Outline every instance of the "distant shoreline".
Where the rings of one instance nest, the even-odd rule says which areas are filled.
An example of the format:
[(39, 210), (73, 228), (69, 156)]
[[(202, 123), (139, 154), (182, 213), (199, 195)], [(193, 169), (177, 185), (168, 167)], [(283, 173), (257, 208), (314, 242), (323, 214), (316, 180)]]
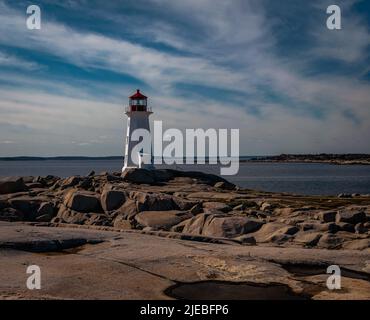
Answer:
[(111, 156), (99, 157), (79, 156), (66, 156), (46, 157), (45, 157), (23, 156), (17, 156), (13, 157), (0, 157), (0, 161), (36, 161), (57, 160), (107, 160), (122, 160), (124, 156)]
[(244, 162), (261, 162), (282, 163), (320, 163), (340, 165), (370, 165), (370, 154), (282, 154), (277, 156), (255, 157), (247, 160)]
[[(238, 160), (242, 163), (322, 163), (340, 165), (370, 165), (370, 154), (279, 154), (281, 155), (259, 156), (241, 156)], [(16, 156), (12, 157), (0, 157), (0, 161), (48, 161), (91, 160), (123, 160), (124, 156), (61, 156), (47, 157), (25, 156)], [(207, 156), (205, 160), (208, 160)]]

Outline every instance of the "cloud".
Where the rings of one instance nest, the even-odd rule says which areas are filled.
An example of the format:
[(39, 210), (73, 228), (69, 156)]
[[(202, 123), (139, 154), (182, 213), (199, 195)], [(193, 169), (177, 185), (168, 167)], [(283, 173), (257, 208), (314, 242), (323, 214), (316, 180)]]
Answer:
[(29, 71), (35, 70), (40, 68), (40, 65), (34, 62), (30, 62), (23, 59), (18, 58), (18, 57), (6, 54), (0, 51), (0, 67), (13, 67)]
[[(334, 30), (328, 30), (325, 23), (316, 22), (311, 32), (315, 40), (309, 54), (313, 54), (317, 58), (335, 59), (347, 63), (358, 63), (366, 65), (366, 60), (368, 57), (368, 50), (370, 46), (370, 34), (366, 19), (353, 11), (353, 7), (361, 1), (355, 0), (339, 0), (336, 4), (341, 8), (341, 15), (342, 29), (333, 31)], [(333, 1), (326, 0), (319, 3), (314, 3), (314, 8), (322, 12), (326, 12), (326, 9)], [(329, 16), (328, 14), (325, 18)]]
[(215, 65), (204, 59), (196, 57), (175, 56), (123, 40), (119, 40), (98, 34), (79, 32), (58, 23), (44, 22), (41, 30), (25, 30), (24, 18), (17, 12), (5, 7), (0, 15), (3, 26), (3, 30), (0, 36), (0, 40), (2, 44), (45, 52), (58, 57), (83, 68), (105, 69), (124, 74), (129, 74), (134, 77), (141, 79), (152, 85), (160, 86), (164, 89), (174, 81), (181, 81), (185, 80), (197, 83), (206, 82), (216, 87), (221, 86), (232, 87), (234, 83), (242, 80), (243, 78), (224, 67)]
[[(165, 1), (152, 0), (144, 2), (118, 2), (87, 6), (85, 2), (73, 1), (62, 4), (74, 12), (84, 11), (84, 17), (91, 17), (91, 29), (80, 28), (57, 14), (43, 21), (42, 30), (25, 30), (24, 14), (0, 2), (0, 44), (42, 56), (48, 56), (56, 63), (64, 63), (84, 70), (98, 72), (105, 70), (142, 80), (155, 112), (152, 119), (163, 119), (166, 127), (241, 128), (241, 153), (254, 154), (289, 152), (363, 152), (367, 149), (370, 132), (370, 93), (368, 81), (340, 70), (321, 70), (315, 63), (329, 60), (366, 66), (367, 28), (358, 13), (352, 12), (350, 21), (343, 25), (349, 29), (342, 33), (327, 33), (320, 30), (325, 24), (325, 11), (318, 9), (319, 1), (307, 5), (307, 13), (314, 16), (307, 26), (311, 49), (292, 54), (293, 42), (285, 48), (286, 55), (279, 52), (280, 38), (276, 35), (284, 19), (270, 19), (266, 11), (269, 1), (194, 1)], [(0, 116), (7, 125), (0, 127), (0, 136), (40, 145), (40, 150), (54, 153), (117, 154), (122, 150), (124, 117), (122, 111), (126, 96), (132, 89), (128, 82), (121, 86), (108, 81), (74, 77), (63, 79), (53, 78), (47, 69), (36, 75), (8, 72), (0, 74)], [(17, 128), (28, 129), (36, 139), (30, 140), (17, 134)], [(94, 21), (109, 22), (104, 29), (94, 28)], [(285, 12), (287, 8), (282, 5), (277, 9)], [(0, 152), (5, 154), (8, 150), (2, 147)], [(132, 21), (140, 21), (133, 28)], [(284, 36), (289, 38), (295, 30)], [(105, 140), (96, 137), (107, 136)]]

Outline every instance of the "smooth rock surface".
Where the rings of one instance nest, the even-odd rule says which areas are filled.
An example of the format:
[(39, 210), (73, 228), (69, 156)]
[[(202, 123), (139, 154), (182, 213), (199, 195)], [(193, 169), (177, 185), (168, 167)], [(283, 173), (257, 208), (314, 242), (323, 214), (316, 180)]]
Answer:
[(6, 194), (24, 191), (24, 190), (28, 189), (24, 183), (23, 178), (19, 177), (7, 177), (5, 178), (1, 178), (0, 181), (0, 194)]
[(168, 211), (145, 211), (138, 213), (135, 217), (136, 221), (141, 225), (145, 227), (150, 227), (156, 229), (169, 230), (172, 226), (176, 225), (184, 220), (186, 220), (192, 217), (192, 214), (186, 211), (170, 210)]
[[(241, 283), (245, 282), (265, 285), (276, 284), (288, 285), (295, 294), (306, 293), (313, 299), (370, 299), (370, 283), (366, 280), (346, 276), (342, 276), (342, 290), (338, 292), (325, 288), (327, 276), (325, 269), (316, 272), (317, 266), (336, 264), (355, 274), (361, 271), (361, 276), (370, 275), (369, 252), (354, 250), (342, 250), (339, 255), (337, 251), (316, 249), (261, 247), (251, 245), (206, 243), (167, 238), (130, 231), (120, 232), (75, 228), (65, 228), (37, 227), (16, 223), (0, 222), (0, 299), (171, 299), (164, 291), (178, 282), (194, 283), (208, 280)], [(25, 271), (29, 264), (40, 265), (42, 273), (42, 290), (28, 290), (25, 281), (27, 275)], [(302, 270), (308, 270), (312, 266), (312, 273), (307, 276), (297, 275), (288, 271), (285, 267), (288, 263), (306, 267)], [(42, 249), (43, 253), (32, 252), (35, 248)], [(55, 249), (64, 251), (57, 253)]]

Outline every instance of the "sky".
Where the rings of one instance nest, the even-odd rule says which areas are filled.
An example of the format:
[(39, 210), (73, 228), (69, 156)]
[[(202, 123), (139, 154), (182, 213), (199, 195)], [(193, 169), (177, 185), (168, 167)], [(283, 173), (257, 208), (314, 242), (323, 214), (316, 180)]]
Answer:
[[(124, 106), (128, 104), (128, 98), (138, 87), (147, 96), (154, 113), (150, 120), (162, 120), (165, 128), (230, 128), (240, 129), (240, 155), (264, 155), (286, 153), (370, 153), (370, 1), (360, 0), (146, 0), (98, 1), (94, 0), (30, 1), (0, 0), (0, 156), (52, 156), (67, 155), (106, 156), (123, 154), (124, 135), (126, 128)], [(26, 7), (32, 3), (41, 6), (41, 30), (29, 30), (26, 26)], [(326, 8), (332, 4), (340, 6), (342, 13), (342, 30), (328, 30)]]

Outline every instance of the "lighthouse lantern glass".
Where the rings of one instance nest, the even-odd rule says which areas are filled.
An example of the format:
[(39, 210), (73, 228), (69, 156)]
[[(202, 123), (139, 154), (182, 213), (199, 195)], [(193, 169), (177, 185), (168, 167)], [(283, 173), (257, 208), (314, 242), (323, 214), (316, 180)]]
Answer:
[(131, 99), (130, 101), (130, 105), (135, 106), (146, 106), (147, 104), (147, 100), (145, 99)]

